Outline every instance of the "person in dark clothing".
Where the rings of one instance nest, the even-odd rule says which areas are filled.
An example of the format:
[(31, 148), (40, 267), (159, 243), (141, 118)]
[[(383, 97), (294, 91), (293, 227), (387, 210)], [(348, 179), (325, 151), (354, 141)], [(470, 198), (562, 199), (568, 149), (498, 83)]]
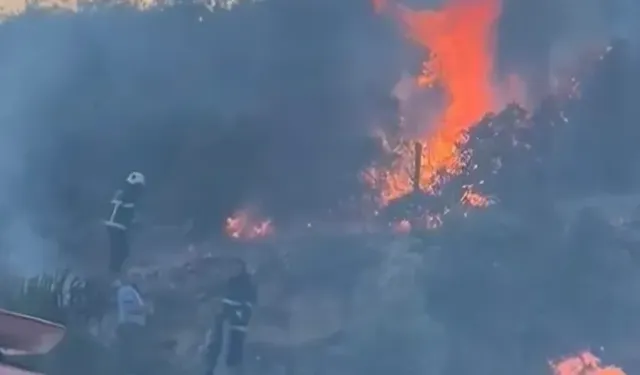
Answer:
[(213, 375), (219, 357), (223, 349), (226, 351), (226, 364), (229, 369), (237, 374), (242, 373), (244, 346), (247, 330), (257, 298), (256, 288), (244, 262), (240, 260), (235, 260), (233, 276), (226, 283), (221, 312), (215, 317), (215, 325), (210, 334), (207, 347), (207, 366), (206, 375)]
[(134, 220), (136, 204), (140, 197), (145, 184), (145, 178), (143, 174), (139, 172), (131, 172), (128, 176), (125, 184), (122, 189), (116, 191), (111, 201), (112, 207), (109, 218), (104, 222), (107, 227), (110, 245), (109, 271), (113, 274), (119, 274), (125, 261), (128, 257), (130, 252), (129, 239), (129, 231)]

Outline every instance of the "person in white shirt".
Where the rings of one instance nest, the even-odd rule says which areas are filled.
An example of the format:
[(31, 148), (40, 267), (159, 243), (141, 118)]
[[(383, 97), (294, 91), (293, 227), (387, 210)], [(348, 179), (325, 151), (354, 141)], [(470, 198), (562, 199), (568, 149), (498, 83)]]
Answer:
[(150, 309), (142, 297), (137, 287), (131, 281), (121, 279), (114, 282), (117, 289), (118, 321), (117, 332), (117, 346), (119, 350), (121, 364), (127, 372), (127, 375), (142, 375), (148, 366), (148, 357), (146, 354), (149, 348), (147, 344), (148, 336), (146, 329), (147, 317), (150, 313)]
[(118, 285), (117, 293), (118, 311), (118, 320), (119, 326), (132, 324), (136, 326), (142, 327), (146, 326), (146, 320), (148, 312), (148, 309), (137, 288), (133, 283), (119, 281), (115, 283)]

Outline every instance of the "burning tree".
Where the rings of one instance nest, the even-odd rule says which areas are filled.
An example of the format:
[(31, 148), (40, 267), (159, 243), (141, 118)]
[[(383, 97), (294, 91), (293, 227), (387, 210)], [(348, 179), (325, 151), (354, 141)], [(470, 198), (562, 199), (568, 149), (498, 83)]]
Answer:
[[(484, 196), (497, 197), (497, 204), (484, 210), (477, 210), (464, 217), (446, 215), (441, 230), (425, 234), (425, 241), (438, 245), (437, 266), (427, 278), (428, 310), (452, 330), (454, 353), (477, 353), (466, 357), (468, 362), (452, 356), (450, 373), (522, 373), (523, 368), (538, 374), (546, 371), (540, 363), (561, 353), (578, 353), (585, 348), (616, 348), (620, 354), (620, 345), (636, 345), (622, 327), (636, 331), (640, 328), (626, 317), (637, 316), (640, 306), (632, 290), (637, 278), (627, 247), (619, 239), (620, 233), (616, 225), (596, 209), (581, 210), (567, 228), (566, 218), (560, 216), (555, 206), (567, 193), (603, 191), (600, 183), (585, 183), (586, 179), (576, 179), (571, 170), (602, 178), (602, 169), (589, 170), (593, 160), (613, 166), (610, 151), (615, 148), (616, 160), (624, 155), (623, 167), (615, 170), (619, 178), (605, 180), (612, 186), (627, 189), (637, 173), (629, 160), (639, 161), (634, 147), (617, 132), (627, 126), (623, 120), (613, 123), (602, 117), (584, 117), (612, 106), (611, 118), (623, 109), (620, 104), (608, 100), (582, 101), (590, 97), (606, 97), (606, 92), (617, 91), (609, 83), (620, 71), (607, 64), (620, 65), (619, 57), (609, 54), (603, 57), (593, 75), (584, 78), (581, 98), (550, 97), (531, 114), (514, 104), (497, 114), (490, 114), (467, 132), (459, 147), (466, 160), (461, 173), (447, 178), (440, 197), (450, 203), (462, 198), (469, 186)], [(622, 370), (613, 367), (603, 368), (591, 354), (587, 353), (561, 363), (553, 363), (556, 374), (622, 374)], [(505, 354), (518, 360), (501, 361)], [(586, 136), (592, 143), (582, 144)]]

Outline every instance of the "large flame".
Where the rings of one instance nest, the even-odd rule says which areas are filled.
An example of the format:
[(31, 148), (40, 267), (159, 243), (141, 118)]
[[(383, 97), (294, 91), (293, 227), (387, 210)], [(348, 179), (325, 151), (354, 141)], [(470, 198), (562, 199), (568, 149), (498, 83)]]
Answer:
[[(408, 37), (429, 51), (429, 60), (425, 62), (423, 72), (417, 79), (418, 86), (425, 88), (437, 87), (446, 95), (446, 106), (436, 121), (435, 127), (423, 123), (423, 134), (417, 139), (425, 145), (421, 169), (420, 186), (429, 191), (436, 183), (436, 172), (441, 170), (456, 174), (465, 163), (457, 148), (457, 144), (463, 140), (464, 131), (475, 124), (488, 112), (494, 110), (499, 103), (494, 90), (493, 82), (494, 66), (493, 51), (495, 35), (494, 25), (501, 12), (501, 0), (448, 0), (442, 9), (415, 11), (401, 5), (392, 6), (383, 0), (374, 0), (374, 8), (379, 11), (392, 9), (393, 13), (405, 27)], [(382, 203), (386, 203), (412, 191), (412, 165), (414, 158), (410, 147), (400, 149), (397, 162), (390, 170), (376, 172), (374, 178), (382, 196)]]
[(566, 358), (560, 361), (551, 363), (554, 375), (627, 375), (621, 368), (610, 366), (602, 367), (600, 359), (591, 353), (589, 352), (584, 352), (575, 356)]

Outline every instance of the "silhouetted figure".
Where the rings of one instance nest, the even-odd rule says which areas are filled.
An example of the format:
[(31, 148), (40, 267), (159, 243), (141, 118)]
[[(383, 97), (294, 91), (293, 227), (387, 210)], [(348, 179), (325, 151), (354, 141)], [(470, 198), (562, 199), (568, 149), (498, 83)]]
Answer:
[(238, 259), (234, 263), (234, 274), (227, 282), (222, 302), (222, 311), (216, 316), (214, 328), (210, 331), (207, 348), (207, 366), (206, 375), (213, 375), (221, 352), (224, 347), (226, 354), (226, 364), (229, 369), (237, 374), (242, 372), (244, 345), (248, 325), (251, 319), (253, 307), (257, 299), (256, 288), (244, 262)]
[(130, 254), (129, 235), (129, 231), (134, 220), (136, 204), (140, 197), (145, 184), (145, 178), (143, 174), (139, 172), (131, 172), (128, 176), (125, 184), (122, 189), (116, 191), (111, 201), (112, 207), (109, 218), (105, 222), (108, 232), (110, 244), (110, 248), (109, 271), (113, 274), (119, 274), (124, 263)]

